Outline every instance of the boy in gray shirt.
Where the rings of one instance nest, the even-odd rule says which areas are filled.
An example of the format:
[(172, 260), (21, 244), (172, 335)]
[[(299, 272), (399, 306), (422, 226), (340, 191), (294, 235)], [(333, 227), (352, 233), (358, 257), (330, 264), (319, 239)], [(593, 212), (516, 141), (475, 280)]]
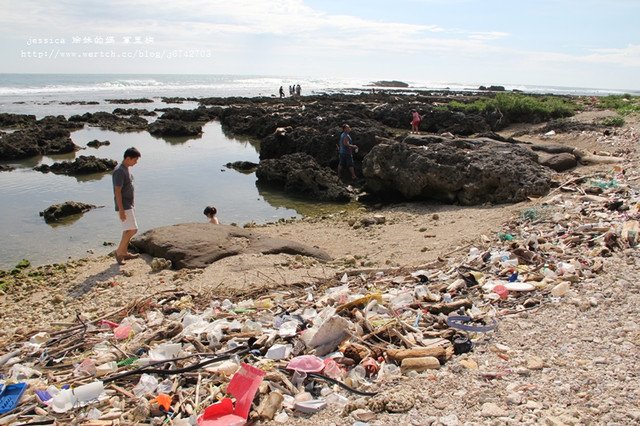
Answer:
[(125, 260), (133, 259), (139, 256), (128, 252), (128, 246), (131, 239), (136, 233), (138, 228), (134, 208), (134, 195), (133, 178), (129, 172), (129, 168), (137, 164), (138, 160), (141, 156), (140, 152), (136, 148), (132, 147), (125, 151), (123, 160), (115, 169), (112, 176), (114, 194), (115, 208), (119, 215), (120, 220), (122, 224), (122, 235), (121, 240), (115, 252), (117, 263), (123, 265)]

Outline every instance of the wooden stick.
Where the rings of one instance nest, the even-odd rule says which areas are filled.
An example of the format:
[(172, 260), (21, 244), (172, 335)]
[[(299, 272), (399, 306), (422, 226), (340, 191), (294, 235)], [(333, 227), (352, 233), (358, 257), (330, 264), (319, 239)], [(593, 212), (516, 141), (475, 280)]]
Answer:
[(200, 401), (200, 389), (202, 376), (201, 373), (198, 373), (198, 378), (195, 391), (195, 409), (198, 410)]
[(111, 388), (134, 400), (138, 400), (138, 397), (134, 394), (112, 383), (110, 386)]

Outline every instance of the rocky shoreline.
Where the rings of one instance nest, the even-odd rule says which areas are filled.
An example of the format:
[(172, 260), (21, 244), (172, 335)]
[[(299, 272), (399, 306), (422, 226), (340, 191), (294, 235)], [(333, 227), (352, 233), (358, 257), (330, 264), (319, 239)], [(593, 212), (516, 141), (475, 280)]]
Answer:
[[(420, 92), (409, 96), (391, 92), (377, 93), (319, 95), (281, 99), (265, 98), (200, 98), (196, 109), (163, 108), (155, 110), (115, 108), (112, 113), (98, 112), (80, 115), (49, 117), (38, 120), (33, 116), (0, 113), (0, 126), (16, 130), (0, 136), (0, 162), (42, 155), (72, 152), (78, 149), (70, 140), (70, 131), (86, 125), (119, 132), (146, 131), (157, 137), (198, 137), (202, 132), (202, 126), (210, 120), (219, 120), (225, 132), (257, 139), (260, 143), (260, 163), (256, 169), (259, 184), (272, 185), (293, 195), (322, 201), (347, 202), (362, 190), (375, 199), (433, 200), (470, 205), (485, 203), (510, 203), (545, 194), (552, 186), (550, 171), (564, 171), (582, 164), (586, 153), (569, 149), (555, 151), (511, 137), (506, 139), (495, 133), (515, 123), (546, 124), (551, 128), (567, 126), (564, 118), (573, 114), (576, 108), (589, 109), (584, 97), (540, 96), (481, 92)], [(354, 156), (356, 173), (363, 178), (356, 185), (359, 191), (349, 193), (334, 172), (338, 162), (336, 144), (342, 124), (349, 122), (353, 139), (359, 149)], [(411, 110), (416, 110), (423, 118), (423, 135), (408, 134), (407, 128)], [(158, 119), (149, 121), (144, 116), (159, 113)], [(604, 132), (607, 126), (590, 123)], [(95, 160), (96, 172), (105, 171)], [(81, 173), (91, 173), (91, 167)]]

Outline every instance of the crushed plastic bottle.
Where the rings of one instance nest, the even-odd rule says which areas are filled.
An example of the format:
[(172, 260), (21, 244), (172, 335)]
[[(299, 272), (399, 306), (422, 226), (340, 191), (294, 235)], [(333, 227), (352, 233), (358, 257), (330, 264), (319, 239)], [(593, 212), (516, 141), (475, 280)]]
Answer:
[(262, 333), (262, 325), (258, 322), (250, 320), (248, 320), (242, 325), (241, 330), (241, 332), (246, 333), (254, 333), (257, 335), (261, 335)]
[(323, 374), (329, 377), (337, 380), (341, 380), (345, 375), (345, 371), (332, 359), (329, 358), (324, 360), (325, 368), (324, 366)]
[(99, 377), (109, 374), (118, 370), (117, 361), (109, 361), (111, 362), (104, 363), (100, 365), (96, 366), (96, 375)]
[(574, 265), (570, 263), (564, 262), (558, 262), (556, 269), (558, 275), (572, 275), (576, 273), (576, 269)]
[(278, 335), (282, 337), (291, 337), (296, 335), (297, 329), (299, 322), (297, 321), (288, 321), (281, 324), (278, 330)]
[(391, 299), (390, 303), (393, 310), (397, 310), (403, 308), (407, 306), (415, 301), (413, 294), (408, 291), (404, 291), (406, 292), (402, 292)]
[(133, 388), (133, 392), (137, 397), (141, 397), (145, 395), (153, 393), (156, 389), (158, 385), (158, 379), (152, 375), (146, 374), (142, 374), (137, 385)]
[(173, 385), (173, 381), (170, 379), (166, 379), (159, 383), (156, 390), (157, 394), (170, 394), (172, 391)]

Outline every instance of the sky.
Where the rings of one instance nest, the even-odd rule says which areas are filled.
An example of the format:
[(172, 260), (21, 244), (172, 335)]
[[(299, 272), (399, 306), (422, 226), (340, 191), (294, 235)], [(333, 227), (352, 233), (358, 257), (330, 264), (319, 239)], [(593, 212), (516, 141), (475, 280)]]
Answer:
[(396, 0), (392, 1), (374, 0), (99, 0), (0, 0), (0, 73), (231, 74), (396, 80), (445, 83), (497, 85), (536, 85), (639, 90), (640, 85), (640, 0)]

